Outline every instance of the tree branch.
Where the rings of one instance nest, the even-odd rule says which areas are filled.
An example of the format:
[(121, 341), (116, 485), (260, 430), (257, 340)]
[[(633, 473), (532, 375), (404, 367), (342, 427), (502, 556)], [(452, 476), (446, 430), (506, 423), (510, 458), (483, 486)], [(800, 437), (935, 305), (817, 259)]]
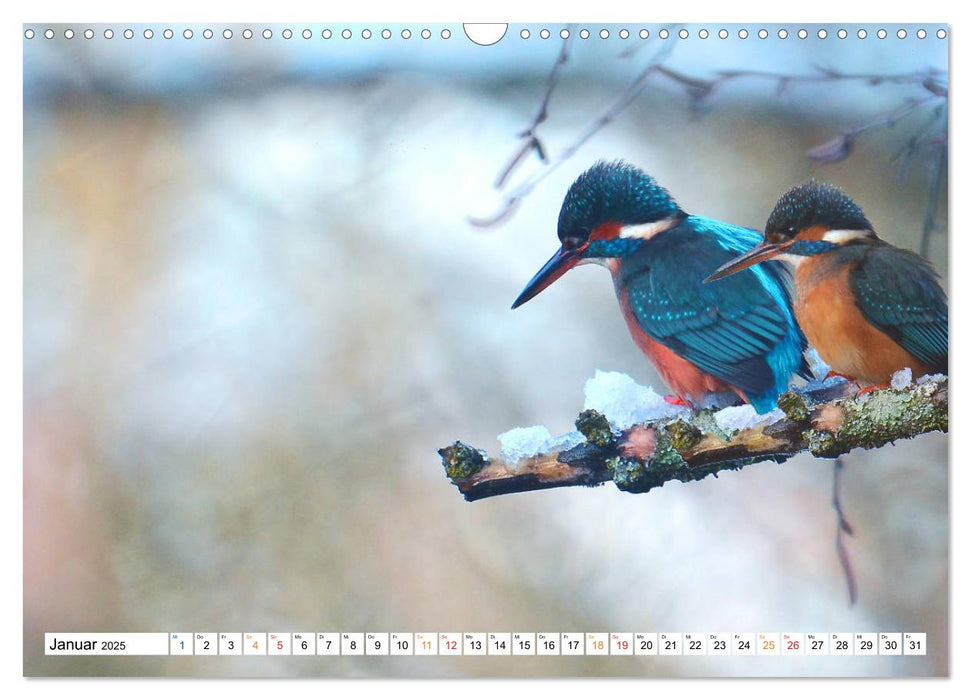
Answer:
[[(925, 106), (946, 107), (949, 93), (947, 74), (932, 68), (903, 74), (847, 73), (820, 66), (811, 74), (791, 74), (758, 70), (718, 70), (710, 77), (693, 76), (673, 69), (665, 63), (678, 42), (663, 39), (660, 47), (627, 87), (620, 91), (602, 112), (554, 159), (548, 157), (546, 147), (536, 134), (537, 127), (547, 120), (550, 97), (560, 81), (562, 69), (569, 56), (567, 38), (553, 66), (537, 111), (529, 126), (519, 134), (520, 142), (497, 176), (494, 184), (497, 189), (504, 189), (512, 175), (524, 165), (530, 153), (536, 153), (540, 162), (536, 169), (506, 193), (498, 211), (486, 217), (469, 216), (468, 220), (474, 226), (488, 228), (501, 224), (514, 214), (519, 205), (532, 191), (590, 140), (619, 117), (644, 91), (653, 75), (659, 75), (679, 86), (689, 96), (693, 108), (697, 109), (726, 83), (746, 79), (775, 81), (780, 95), (793, 84), (858, 81), (870, 85), (921, 86), (926, 93), (921, 97), (908, 99), (892, 110), (852, 126), (828, 141), (809, 150), (806, 157), (819, 164), (837, 162), (849, 157), (859, 136), (871, 130), (891, 128), (900, 120)], [(619, 55), (627, 59), (648, 42), (640, 41)], [(940, 176), (931, 176), (930, 197), (934, 198)], [(934, 144), (946, 154), (948, 133), (945, 128), (942, 144)], [(925, 221), (924, 247), (930, 235)], [(919, 140), (919, 136), (910, 140), (915, 151)], [(932, 123), (939, 119), (940, 112), (936, 109)]]
[(501, 189), (514, 171), (523, 161), (529, 152), (535, 152), (539, 158), (544, 163), (548, 161), (545, 148), (536, 133), (538, 127), (547, 119), (549, 103), (553, 92), (559, 82), (561, 71), (569, 56), (569, 48), (573, 33), (571, 24), (567, 26), (568, 36), (562, 40), (560, 51), (549, 76), (544, 94), (537, 110), (531, 122), (519, 135), (522, 140), (521, 144), (508, 163), (500, 172), (494, 185), (496, 189)]
[(614, 434), (605, 417), (594, 411), (583, 411), (576, 422), (587, 441), (564, 452), (538, 455), (513, 464), (488, 457), (485, 452), (460, 442), (439, 450), (446, 473), (468, 502), (505, 494), (568, 486), (595, 486), (612, 480), (620, 490), (643, 493), (673, 480), (685, 482), (699, 480), (727, 469), (735, 470), (750, 464), (771, 460), (780, 463), (805, 450), (818, 457), (835, 458), (857, 447), (869, 449), (928, 432), (948, 430), (948, 378), (939, 376), (900, 390), (886, 388), (859, 397), (857, 386), (845, 382), (804, 393), (789, 391), (778, 398), (785, 416), (769, 424), (726, 434), (715, 424), (712, 408), (698, 411), (688, 418), (656, 420)]
[[(909, 99), (895, 109), (850, 127), (831, 140), (809, 150), (806, 155), (815, 162), (823, 164), (840, 161), (848, 157), (858, 136), (869, 130), (880, 128), (892, 128), (900, 120), (924, 106), (931, 104), (940, 105), (942, 100), (947, 99), (933, 95), (918, 99)], [(939, 113), (935, 113), (934, 120), (940, 117)], [(943, 148), (946, 152), (946, 143)]]
[[(646, 87), (648, 79), (676, 45), (673, 41), (663, 44), (650, 61), (635, 78), (586, 128), (582, 133), (553, 160), (546, 158), (544, 150), (541, 168), (528, 177), (516, 187), (507, 193), (499, 211), (490, 217), (469, 217), (469, 221), (472, 225), (485, 228), (494, 226), (506, 220), (514, 211), (519, 204), (537, 186), (577, 152), (588, 141), (622, 114)], [(519, 165), (530, 149), (530, 143), (528, 139), (525, 144), (521, 144), (507, 165), (500, 173), (497, 179), (497, 184), (506, 182), (510, 171)], [(538, 113), (546, 117), (546, 108), (550, 92), (555, 84), (550, 82)], [(551, 76), (551, 81), (558, 79), (558, 67), (567, 59), (563, 49)]]
[(930, 237), (938, 228), (936, 215), (939, 200), (944, 189), (944, 182), (947, 172), (948, 150), (946, 142), (940, 149), (934, 166), (931, 172), (920, 245), (920, 254), (925, 257), (929, 256), (930, 242)]

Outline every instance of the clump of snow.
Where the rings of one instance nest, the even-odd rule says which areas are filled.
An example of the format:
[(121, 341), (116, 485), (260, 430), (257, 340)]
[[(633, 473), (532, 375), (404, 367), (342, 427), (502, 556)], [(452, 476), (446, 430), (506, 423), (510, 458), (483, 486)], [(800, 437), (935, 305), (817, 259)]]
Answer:
[(831, 371), (831, 367), (823, 360), (814, 348), (809, 348), (805, 355), (811, 371), (816, 377), (824, 377)]
[(560, 452), (568, 450), (586, 441), (584, 436), (578, 429), (562, 435), (553, 437), (545, 447), (544, 452)]
[(814, 348), (810, 348), (806, 353), (806, 359), (815, 378), (807, 382), (801, 391), (806, 392), (814, 391), (846, 382), (844, 378), (838, 376), (826, 377), (832, 368), (822, 359)]
[(900, 390), (905, 389), (912, 384), (912, 370), (908, 367), (895, 372), (892, 376), (890, 384), (893, 389)]
[(917, 384), (920, 385), (933, 382), (939, 382), (947, 378), (947, 375), (941, 374), (929, 374), (921, 377), (917, 380)]
[(768, 425), (784, 418), (785, 414), (782, 410), (777, 408), (765, 414), (758, 414), (752, 405), (747, 404), (740, 406), (727, 407), (715, 413), (713, 417), (719, 428), (727, 433), (732, 433), (745, 429)]
[(546, 426), (531, 426), (514, 428), (498, 436), (502, 457), (508, 464), (515, 464), (523, 459), (540, 453), (544, 447), (553, 437)]
[(531, 426), (514, 428), (498, 436), (502, 459), (513, 466), (524, 459), (538, 455), (559, 452), (569, 449), (585, 441), (583, 434), (575, 430), (559, 436), (553, 437), (546, 426)]
[(635, 424), (657, 419), (684, 415), (691, 412), (685, 407), (677, 406), (669, 403), (650, 387), (640, 385), (627, 375), (620, 372), (608, 372), (597, 370), (593, 378), (587, 380), (584, 389), (584, 409), (593, 409), (604, 415), (615, 430), (622, 430)]
[[(656, 420), (690, 415), (691, 409), (669, 403), (653, 389), (639, 384), (626, 374), (619, 372), (596, 370), (595, 375), (586, 382), (584, 389), (584, 409), (593, 409), (604, 415), (615, 431), (624, 430), (633, 425)], [(502, 459), (509, 464), (514, 465), (529, 457), (566, 451), (584, 442), (584, 435), (576, 430), (554, 437), (545, 426), (516, 427), (498, 436)], [(728, 433), (773, 423), (785, 417), (784, 412), (777, 408), (766, 414), (758, 414), (750, 404), (721, 409), (714, 414), (714, 419), (719, 428)], [(929, 381), (942, 375), (922, 378), (919, 382)], [(816, 381), (818, 387), (829, 383)], [(703, 405), (712, 404), (711, 396)]]

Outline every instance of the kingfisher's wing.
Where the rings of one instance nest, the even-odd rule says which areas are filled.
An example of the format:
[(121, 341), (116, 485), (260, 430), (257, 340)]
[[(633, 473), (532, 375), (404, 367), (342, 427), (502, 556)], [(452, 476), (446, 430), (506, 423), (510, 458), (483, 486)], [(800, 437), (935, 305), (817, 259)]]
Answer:
[(849, 273), (850, 288), (861, 312), (868, 321), (895, 341), (905, 350), (938, 372), (948, 372), (948, 308), (946, 295), (939, 285), (936, 272), (924, 258), (912, 252), (897, 248), (881, 241), (867, 246), (866, 254)]
[(643, 329), (653, 338), (708, 373), (752, 395), (761, 394), (785, 386), (791, 374), (809, 371), (802, 356), (807, 344), (792, 315), (787, 271), (780, 262), (767, 262), (708, 284), (702, 282), (711, 272), (761, 240), (759, 233), (696, 217), (689, 217), (680, 226), (653, 237), (639, 252), (644, 258), (625, 281), (632, 312)]

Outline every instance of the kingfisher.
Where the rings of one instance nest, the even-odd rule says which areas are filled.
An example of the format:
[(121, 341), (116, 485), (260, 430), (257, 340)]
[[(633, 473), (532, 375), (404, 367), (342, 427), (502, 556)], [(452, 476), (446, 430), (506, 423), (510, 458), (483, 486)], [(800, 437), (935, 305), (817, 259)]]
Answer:
[[(815, 181), (792, 188), (781, 197), (768, 219), (763, 243), (719, 268), (708, 280), (720, 280), (770, 259), (786, 261), (794, 267), (796, 317), (808, 340), (834, 373), (855, 382), (865, 392), (888, 387), (894, 372), (909, 367), (915, 376), (948, 372), (948, 300), (930, 263), (916, 253), (894, 246), (879, 238), (859, 205), (837, 187)], [(716, 290), (721, 283), (708, 285)]]
[(669, 402), (689, 406), (712, 393), (733, 392), (761, 413), (771, 412), (793, 373), (811, 377), (804, 355), (807, 343), (795, 320), (791, 299), (791, 280), (784, 264), (772, 262), (752, 268), (717, 287), (702, 284), (709, 272), (762, 240), (758, 232), (684, 212), (667, 191), (650, 176), (623, 161), (599, 162), (580, 175), (568, 190), (559, 214), (557, 233), (561, 247), (533, 277), (511, 307), (515, 310), (579, 264), (596, 263), (608, 267), (626, 323), (634, 340), (676, 396), (665, 397)]

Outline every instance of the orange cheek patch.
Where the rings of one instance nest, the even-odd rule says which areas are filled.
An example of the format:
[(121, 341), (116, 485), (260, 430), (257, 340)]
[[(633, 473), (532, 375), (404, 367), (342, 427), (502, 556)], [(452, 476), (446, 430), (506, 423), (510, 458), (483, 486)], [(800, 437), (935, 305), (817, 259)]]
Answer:
[(621, 224), (616, 222), (609, 222), (599, 226), (592, 231), (589, 238), (590, 241), (615, 239), (619, 236), (621, 228)]
[(816, 241), (822, 240), (826, 233), (828, 233), (831, 229), (825, 226), (817, 225), (802, 229), (795, 238), (799, 240)]

